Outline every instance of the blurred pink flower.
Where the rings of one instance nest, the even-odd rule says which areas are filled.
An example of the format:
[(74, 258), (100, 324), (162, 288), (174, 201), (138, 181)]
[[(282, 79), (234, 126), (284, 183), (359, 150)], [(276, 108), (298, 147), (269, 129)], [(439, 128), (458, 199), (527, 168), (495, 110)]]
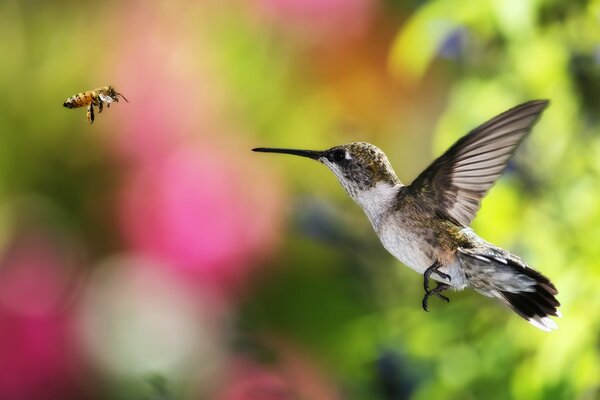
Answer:
[(221, 384), (221, 389), (216, 392), (215, 400), (279, 400), (296, 399), (319, 400), (335, 400), (341, 398), (336, 388), (306, 351), (302, 351), (282, 338), (269, 335), (263, 338), (275, 355), (277, 362), (268, 365), (264, 365), (241, 356), (234, 358), (230, 366), (230, 374)]
[[(181, 19), (184, 13), (180, 8), (168, 8), (164, 15), (144, 2), (131, 3), (130, 18), (146, 27), (142, 32), (132, 31), (123, 42), (119, 58), (123, 66), (120, 82), (126, 82), (121, 89), (129, 98), (117, 135), (112, 137), (115, 150), (129, 168), (120, 197), (120, 218), (125, 240), (129, 246), (127, 250), (158, 261), (194, 278), (196, 282), (221, 292), (231, 293), (241, 288), (251, 270), (260, 264), (261, 258), (273, 249), (281, 221), (281, 198), (274, 175), (262, 167), (241, 138), (252, 133), (237, 127), (228, 110), (232, 100), (225, 95), (226, 80), (221, 71), (210, 62), (215, 49), (202, 47), (210, 38), (204, 36), (200, 28), (193, 36)], [(137, 68), (143, 59), (143, 69)]]
[(259, 14), (268, 21), (284, 30), (299, 34), (306, 39), (319, 44), (336, 46), (341, 41), (352, 40), (365, 34), (373, 17), (375, 9), (375, 3), (371, 0), (251, 0)]
[(52, 314), (63, 305), (75, 282), (75, 261), (71, 255), (77, 252), (72, 249), (61, 248), (64, 244), (58, 242), (57, 234), (45, 231), (42, 226), (31, 226), (22, 231), (17, 230), (0, 256), (0, 306), (16, 312), (20, 314), (38, 316)]
[(189, 272), (201, 282), (218, 290), (239, 289), (249, 272), (274, 245), (279, 224), (281, 206), (278, 193), (272, 184), (272, 178), (253, 165), (242, 152), (252, 155), (247, 149), (220, 147), (206, 140), (201, 148), (191, 147), (175, 151), (156, 164), (143, 167), (134, 171), (125, 186), (122, 198), (121, 217), (126, 237), (135, 251)]
[(223, 390), (216, 396), (215, 400), (291, 400), (297, 398), (288, 384), (281, 375), (274, 370), (246, 360), (238, 360), (232, 368), (230, 381), (225, 384)]
[(73, 255), (79, 252), (64, 237), (59, 228), (48, 223), (47, 204), (43, 201), (29, 199), (25, 201), (18, 201), (13, 204), (15, 214), (8, 239), (0, 255), (0, 399), (41, 399), (82, 397), (78, 390), (83, 359), (71, 328), (71, 317), (70, 312), (73, 289), (77, 286), (76, 261)]
[(0, 309), (0, 379), (0, 398), (4, 400), (36, 399), (83, 398), (83, 386), (86, 378), (82, 376), (82, 360), (70, 327), (70, 314), (57, 314), (40, 317), (33, 317), (17, 315)]
[[(143, 0), (125, 3), (120, 26), (122, 39), (114, 50), (120, 66), (119, 75), (112, 83), (127, 96), (129, 103), (120, 103), (110, 111), (114, 117), (106, 123), (115, 123), (110, 132), (102, 132), (110, 137), (114, 149), (128, 165), (132, 163), (152, 164), (177, 147), (186, 144), (193, 137), (221, 131), (218, 115), (222, 112), (223, 95), (221, 85), (220, 69), (214, 67), (212, 48), (203, 48), (213, 41), (203, 35), (201, 30), (190, 32), (189, 16), (203, 7), (203, 3), (191, 4), (186, 7), (165, 5), (159, 8)], [(144, 26), (143, 31), (131, 27)]]

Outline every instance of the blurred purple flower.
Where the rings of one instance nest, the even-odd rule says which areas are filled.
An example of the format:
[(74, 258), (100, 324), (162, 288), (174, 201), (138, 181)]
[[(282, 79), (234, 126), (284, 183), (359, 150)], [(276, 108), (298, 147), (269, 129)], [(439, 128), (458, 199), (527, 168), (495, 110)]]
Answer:
[(439, 58), (450, 59), (460, 59), (464, 55), (467, 45), (469, 38), (469, 32), (467, 28), (460, 26), (450, 32), (442, 42), (438, 51)]

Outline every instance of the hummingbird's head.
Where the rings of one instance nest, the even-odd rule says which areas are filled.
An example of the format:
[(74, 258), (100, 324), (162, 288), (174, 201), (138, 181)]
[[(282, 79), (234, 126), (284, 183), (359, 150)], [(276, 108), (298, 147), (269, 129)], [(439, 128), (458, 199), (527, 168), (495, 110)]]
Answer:
[(331, 169), (345, 189), (354, 200), (361, 203), (361, 195), (380, 184), (391, 187), (400, 183), (393, 170), (384, 152), (375, 146), (365, 142), (358, 142), (337, 146), (323, 151), (270, 148), (256, 148), (252, 151), (289, 154), (307, 157), (321, 162)]

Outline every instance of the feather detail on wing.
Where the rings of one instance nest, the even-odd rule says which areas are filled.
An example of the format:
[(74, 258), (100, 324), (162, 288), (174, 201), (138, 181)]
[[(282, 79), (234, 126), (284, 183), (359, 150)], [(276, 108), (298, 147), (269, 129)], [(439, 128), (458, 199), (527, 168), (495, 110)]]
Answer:
[(548, 104), (548, 100), (534, 100), (515, 107), (499, 115), (473, 130), (459, 140), (417, 177), (408, 188), (421, 196), (428, 196), (442, 213), (464, 226), (468, 226), (477, 213), (482, 199), (504, 170), (508, 161), (517, 147), (527, 135)]

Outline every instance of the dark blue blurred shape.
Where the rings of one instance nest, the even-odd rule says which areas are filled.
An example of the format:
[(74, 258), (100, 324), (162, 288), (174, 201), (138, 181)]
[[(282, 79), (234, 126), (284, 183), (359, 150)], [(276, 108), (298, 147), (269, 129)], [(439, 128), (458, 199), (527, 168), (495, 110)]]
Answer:
[(448, 35), (442, 43), (438, 51), (438, 57), (445, 59), (453, 59), (453, 60), (461, 58), (465, 52), (466, 47), (469, 33), (466, 28), (462, 27), (457, 27)]
[(375, 382), (381, 395), (381, 398), (387, 400), (398, 400), (409, 399), (414, 390), (417, 386), (418, 380), (411, 371), (409, 367), (409, 361), (403, 358), (393, 350), (386, 349), (382, 349), (378, 358), (375, 364)]

